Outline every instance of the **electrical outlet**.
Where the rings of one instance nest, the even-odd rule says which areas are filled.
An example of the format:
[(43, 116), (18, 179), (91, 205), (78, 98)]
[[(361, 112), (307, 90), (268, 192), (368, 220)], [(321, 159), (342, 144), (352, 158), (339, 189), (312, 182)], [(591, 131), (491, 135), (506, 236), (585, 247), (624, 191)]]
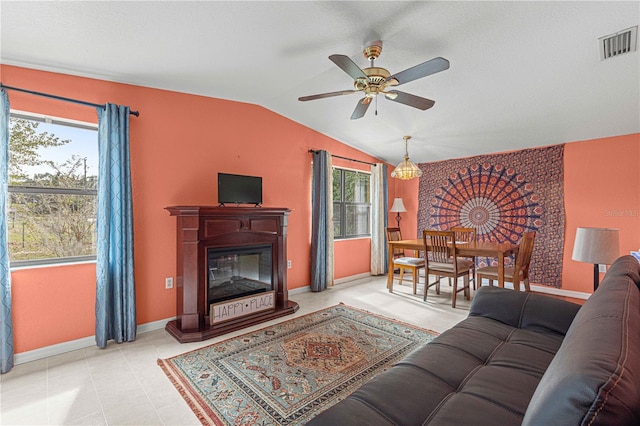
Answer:
[(167, 289), (171, 289), (175, 286), (174, 285), (173, 277), (166, 277), (165, 280), (165, 288)]
[(291, 260), (287, 260), (287, 268), (290, 269), (292, 268), (292, 262)]
[(604, 264), (599, 264), (599, 272), (602, 273), (606, 273), (606, 265)]

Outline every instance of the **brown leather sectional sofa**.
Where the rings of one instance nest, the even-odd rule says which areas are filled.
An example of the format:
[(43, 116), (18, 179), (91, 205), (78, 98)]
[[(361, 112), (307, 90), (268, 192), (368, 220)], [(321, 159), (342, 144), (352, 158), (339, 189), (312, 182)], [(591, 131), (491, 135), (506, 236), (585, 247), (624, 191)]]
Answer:
[(362, 386), (347, 398), (311, 420), (310, 425), (542, 425), (640, 425), (640, 263), (631, 256), (623, 256), (612, 265), (598, 289), (583, 306), (541, 295), (491, 287), (481, 287), (473, 300), (468, 318)]

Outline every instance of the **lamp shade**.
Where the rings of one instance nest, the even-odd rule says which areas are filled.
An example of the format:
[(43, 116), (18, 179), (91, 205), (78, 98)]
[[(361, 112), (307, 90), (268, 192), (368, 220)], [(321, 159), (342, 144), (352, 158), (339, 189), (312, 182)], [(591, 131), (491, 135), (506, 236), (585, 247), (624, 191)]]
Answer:
[(403, 203), (403, 202), (402, 198), (395, 198), (393, 202), (393, 204), (390, 210), (390, 212), (405, 212), (407, 211)]
[(612, 264), (619, 256), (619, 230), (607, 228), (577, 228), (572, 257), (572, 259), (577, 261), (595, 264)]

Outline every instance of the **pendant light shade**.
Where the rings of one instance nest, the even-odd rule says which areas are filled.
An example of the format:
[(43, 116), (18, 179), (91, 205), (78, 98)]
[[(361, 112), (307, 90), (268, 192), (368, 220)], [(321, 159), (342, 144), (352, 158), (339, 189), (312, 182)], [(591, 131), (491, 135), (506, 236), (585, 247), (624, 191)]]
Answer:
[(409, 160), (408, 149), (408, 140), (412, 136), (404, 136), (405, 144), (405, 153), (404, 160), (400, 163), (398, 165), (391, 174), (391, 177), (400, 179), (405, 180), (416, 178), (422, 176), (422, 171), (414, 163)]

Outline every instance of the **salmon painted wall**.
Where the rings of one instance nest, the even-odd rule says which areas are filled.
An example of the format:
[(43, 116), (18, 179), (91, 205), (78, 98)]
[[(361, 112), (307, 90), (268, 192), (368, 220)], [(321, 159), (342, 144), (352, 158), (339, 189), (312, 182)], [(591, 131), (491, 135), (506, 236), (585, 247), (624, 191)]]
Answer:
[[(413, 238), (422, 237), (422, 235), (418, 234), (417, 223), (418, 199), (419, 183), (419, 179), (404, 180), (394, 179), (390, 179), (389, 189), (393, 188), (395, 196), (403, 199), (403, 204), (408, 212), (400, 213), (401, 218), (400, 225), (403, 238)], [(391, 213), (392, 216), (389, 220), (389, 224), (397, 224), (395, 217), (397, 213)]]
[[(126, 105), (140, 112), (140, 117), (131, 117), (130, 124), (132, 182), (133, 186), (135, 271), (138, 325), (176, 316), (175, 289), (164, 290), (164, 277), (175, 277), (176, 223), (164, 208), (173, 205), (215, 205), (217, 201), (217, 172), (263, 176), (264, 206), (290, 208), (287, 250), (293, 267), (287, 271), (288, 289), (309, 286), (310, 256), (311, 178), (312, 157), (308, 149), (325, 149), (334, 154), (371, 162), (378, 161), (372, 157), (257, 105), (248, 104), (3, 65), (0, 69), (0, 80), (7, 85), (100, 104), (107, 102)], [(12, 271), (15, 352), (19, 353), (58, 343), (94, 335), (95, 265), (70, 265)], [(97, 117), (94, 108), (8, 91), (12, 109), (96, 123)], [(370, 271), (370, 239), (336, 241), (335, 277), (340, 278)], [(367, 171), (370, 166), (337, 159), (333, 164)]]
[(589, 293), (593, 292), (593, 265), (571, 260), (576, 231), (576, 227), (595, 227), (618, 228), (620, 232), (620, 254), (628, 254), (632, 250), (639, 250), (640, 244), (640, 134), (628, 135), (570, 143), (566, 144), (564, 152), (565, 200), (565, 211), (566, 215), (562, 289)]
[(12, 307), (15, 349), (16, 353), (39, 347), (43, 347), (88, 336), (95, 335), (95, 323), (96, 271), (94, 263), (80, 265), (47, 267), (19, 270), (12, 272)]

